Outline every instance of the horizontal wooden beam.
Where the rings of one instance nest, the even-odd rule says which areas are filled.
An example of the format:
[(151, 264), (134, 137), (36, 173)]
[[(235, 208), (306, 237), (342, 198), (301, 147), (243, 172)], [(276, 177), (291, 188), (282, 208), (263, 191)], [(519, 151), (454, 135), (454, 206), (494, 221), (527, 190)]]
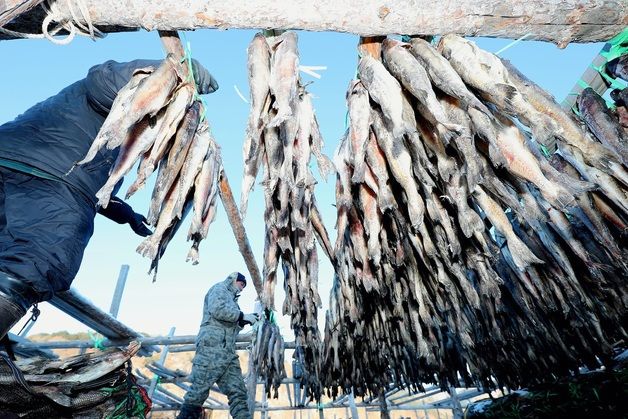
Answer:
[[(239, 29), (299, 29), (313, 31), (331, 31), (352, 33), (364, 36), (395, 34), (424, 35), (455, 33), (463, 35), (508, 38), (526, 38), (553, 42), (563, 46), (571, 42), (591, 42), (608, 40), (621, 31), (628, 23), (627, 2), (608, 0), (595, 1), (573, 0), (460, 0), (454, 1), (432, 0), (345, 0), (250, 0), (244, 1), (222, 0), (206, 0), (190, 1), (170, 0), (153, 1), (149, 0), (84, 0), (93, 24), (105, 32), (143, 28), (147, 30), (191, 30), (204, 28)], [(61, 20), (73, 18), (68, 1), (56, 1), (56, 9)], [(31, 25), (38, 19), (25, 18), (21, 25), (15, 20), (12, 29), (27, 32), (40, 31)]]

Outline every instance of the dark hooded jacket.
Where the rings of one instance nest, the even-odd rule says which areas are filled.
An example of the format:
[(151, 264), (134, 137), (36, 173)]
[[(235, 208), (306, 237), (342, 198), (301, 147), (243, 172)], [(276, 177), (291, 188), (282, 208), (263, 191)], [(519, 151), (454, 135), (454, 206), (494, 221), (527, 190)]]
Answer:
[(109, 171), (118, 153), (118, 149), (110, 150), (102, 149), (91, 162), (77, 167), (68, 174), (74, 164), (85, 156), (110, 110), (117, 93), (130, 79), (135, 70), (142, 67), (159, 65), (160, 61), (150, 60), (137, 60), (126, 63), (120, 63), (110, 60), (89, 70), (87, 77), (67, 87), (57, 94), (37, 104), (11, 121), (0, 126), (0, 158), (30, 166), (67, 183), (78, 189), (95, 205), (96, 201), (95, 194), (105, 183), (108, 178)]

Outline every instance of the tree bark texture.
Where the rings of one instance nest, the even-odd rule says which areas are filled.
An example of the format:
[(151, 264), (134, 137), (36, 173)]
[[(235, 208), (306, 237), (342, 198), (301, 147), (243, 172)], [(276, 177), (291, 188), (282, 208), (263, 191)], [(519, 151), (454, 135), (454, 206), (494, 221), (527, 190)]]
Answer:
[[(348, 0), (344, 1), (330, 0), (163, 0), (158, 2), (147, 0), (83, 0), (95, 25), (106, 32), (142, 28), (149, 30), (188, 30), (205, 28), (292, 29), (345, 32), (368, 36), (395, 34), (422, 35), (457, 33), (462, 35), (516, 38), (528, 35), (527, 39), (550, 41), (564, 46), (571, 42), (591, 42), (608, 40), (623, 29), (628, 23), (626, 0), (508, 0)], [(10, 29), (24, 31), (40, 31), (32, 24), (38, 20), (24, 15), (12, 23)], [(69, 0), (58, 0), (57, 5), (61, 18), (71, 18)], [(36, 15), (36, 10), (25, 14)]]
[(5, 25), (16, 17), (38, 5), (43, 0), (0, 0), (0, 27)]

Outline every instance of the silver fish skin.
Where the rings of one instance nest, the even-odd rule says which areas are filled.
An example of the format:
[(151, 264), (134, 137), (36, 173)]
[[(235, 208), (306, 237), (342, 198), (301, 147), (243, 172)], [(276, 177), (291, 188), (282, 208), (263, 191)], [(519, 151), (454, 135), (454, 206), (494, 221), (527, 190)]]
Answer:
[(382, 53), (386, 67), (419, 102), (422, 105), (421, 110), (425, 118), (436, 126), (441, 127), (448, 131), (459, 132), (462, 128), (454, 123), (448, 118), (437, 99), (426, 71), (423, 67), (409, 51), (410, 45), (388, 38), (382, 42)]
[(418, 119), (417, 126), (423, 142), (427, 147), (430, 150), (436, 155), (437, 161), (437, 169), (439, 174), (443, 181), (448, 182), (455, 171), (458, 170), (456, 161), (447, 155), (444, 144), (443, 143), (432, 126), (426, 121), (422, 119)]
[(294, 143), (294, 162), (296, 166), (296, 176), (295, 178), (297, 185), (313, 184), (315, 181), (309, 169), (309, 164), (311, 156), (311, 141), (314, 118), (314, 112), (311, 103), (310, 96), (307, 92), (303, 91), (299, 98), (297, 103), (298, 109), (298, 128), (295, 142)]
[(538, 161), (535, 157), (528, 149), (526, 145), (526, 140), (517, 126), (506, 117), (496, 114), (496, 125), (498, 145), (502, 154), (506, 157), (508, 170), (514, 174), (535, 184), (539, 189), (545, 198), (558, 208), (564, 208), (572, 204), (575, 199), (572, 193), (565, 189), (563, 186), (549, 180), (542, 172)]
[(471, 107), (483, 113), (488, 117), (492, 116), (491, 111), (472, 93), (471, 93), (460, 76), (452, 67), (448, 60), (441, 55), (430, 43), (423, 39), (419, 38), (413, 38), (410, 43), (411, 47), (411, 52), (426, 70), (434, 86), (449, 95), (460, 100), (464, 109)]
[[(311, 133), (311, 149), (316, 159), (320, 175), (326, 181), (328, 177), (333, 171), (333, 164), (330, 158), (323, 154), (323, 150), (324, 142), (315, 113), (313, 117)], [(309, 100), (309, 93), (307, 97)]]
[(352, 162), (354, 169), (352, 183), (361, 183), (364, 179), (366, 156), (366, 143), (368, 142), (370, 134), (370, 108), (368, 91), (359, 80), (351, 80), (346, 96), (349, 118), (349, 135), (352, 152)]
[(576, 121), (571, 113), (567, 113), (555, 100), (550, 94), (530, 80), (511, 64), (506, 60), (501, 60), (508, 71), (510, 80), (524, 96), (526, 100), (538, 111), (547, 115), (554, 120), (555, 120), (559, 128), (557, 135), (560, 139), (570, 145), (579, 149), (589, 164), (602, 169), (608, 170), (610, 162), (617, 159), (617, 157), (614, 152), (603, 145), (593, 140), (590, 135), (583, 130), (580, 123)]
[[(100, 130), (83, 159), (75, 163), (75, 167), (89, 162), (93, 160), (99, 150), (104, 147), (110, 148), (106, 144), (113, 139), (118, 142), (118, 138), (110, 135), (110, 131), (115, 130), (126, 113), (137, 89), (139, 84), (152, 73), (152, 68), (141, 69), (136, 70), (130, 80), (118, 93), (112, 104), (111, 109)], [(125, 141), (123, 137), (120, 142)], [(103, 131), (103, 136), (99, 133)], [(105, 131), (108, 135), (104, 135)]]
[(516, 267), (521, 271), (525, 271), (527, 267), (533, 264), (542, 264), (544, 262), (534, 255), (524, 242), (515, 234), (509, 221), (502, 209), (480, 186), (474, 191), (474, 195), (479, 205), (482, 209), (493, 225), (499, 232), (505, 236), (508, 248), (509, 249)]
[(474, 138), (474, 134), (471, 121), (467, 113), (460, 106), (459, 100), (449, 96), (441, 95), (438, 99), (449, 119), (457, 124), (462, 128), (458, 136), (452, 142), (463, 158), (466, 179), (469, 190), (473, 191), (478, 184), (482, 181), (483, 175), (481, 168), (478, 162), (479, 158), (475, 145)]
[(178, 175), (187, 155), (190, 145), (195, 137), (199, 125), (200, 111), (200, 103), (196, 102), (187, 111), (180, 128), (177, 132), (172, 146), (167, 156), (162, 158), (159, 166), (159, 170), (151, 198), (151, 202), (147, 218), (149, 224), (154, 225), (157, 220), (161, 206), (165, 196)]
[(492, 54), (480, 49), (476, 44), (456, 35), (450, 34), (441, 38), (439, 42), (439, 50), (461, 77), (466, 84), (478, 90), (484, 99), (496, 105), (500, 110), (518, 118), (531, 129), (537, 141), (545, 145), (550, 144), (554, 136), (559, 132), (559, 128), (553, 120), (546, 115), (538, 111), (530, 104), (526, 100), (510, 80), (508, 71), (499, 58)]
[(210, 143), (210, 146), (203, 161), (202, 166), (194, 181), (193, 216), (188, 234), (187, 241), (191, 240), (194, 235), (200, 233), (202, 229), (202, 223), (208, 203), (211, 198), (212, 193), (216, 194), (218, 186), (216, 177), (218, 162), (216, 145)]
[(275, 99), (275, 106), (277, 113), (268, 123), (269, 128), (278, 126), (292, 116), (295, 102), (297, 98), (299, 63), (299, 59), (297, 45), (297, 36), (295, 32), (289, 31), (283, 33), (275, 39), (274, 50), (271, 67), (269, 84), (271, 92)]
[[(217, 163), (213, 166), (214, 172), (211, 176), (215, 183), (211, 187), (202, 212), (202, 223), (200, 227), (192, 223), (188, 240), (193, 240), (193, 244), (186, 258), (186, 262), (191, 261), (193, 265), (199, 264), (199, 245), (201, 241), (207, 237), (210, 226), (215, 219), (217, 212), (217, 198), (219, 195), (219, 184), (220, 175), (223, 169), (220, 154), (220, 148), (214, 143), (213, 157)], [(189, 206), (188, 202), (183, 211), (185, 216), (186, 211)]]
[(126, 136), (133, 125), (147, 115), (151, 116), (155, 116), (157, 112), (169, 103), (172, 97), (172, 94), (182, 79), (180, 71), (181, 64), (170, 53), (159, 67), (147, 77), (140, 81), (122, 117), (118, 122), (113, 130), (105, 130), (101, 129), (98, 136), (110, 136), (110, 140), (107, 141), (106, 147), (110, 149), (119, 146)]
[(153, 234), (151, 235), (141, 242), (136, 251), (143, 256), (153, 260), (157, 257), (161, 241), (168, 229), (176, 218), (175, 207), (180, 189), (180, 183), (177, 179), (172, 185), (165, 197)]
[(366, 150), (366, 157), (368, 165), (377, 182), (378, 192), (378, 202), (381, 212), (383, 213), (393, 208), (396, 204), (389, 183), (389, 178), (385, 153), (378, 144), (374, 133), (371, 129), (371, 133)]
[(399, 82), (388, 71), (381, 62), (368, 55), (366, 55), (359, 60), (358, 71), (360, 80), (368, 91), (369, 97), (379, 105), (395, 137), (401, 137), (406, 133), (417, 129), (409, 124), (403, 119), (402, 91)]
[(188, 194), (192, 189), (197, 175), (200, 171), (211, 144), (214, 142), (206, 118), (199, 125), (191, 144), (180, 174), (180, 181), (181, 185), (179, 190), (179, 194), (175, 208), (175, 213), (177, 217), (181, 218), (184, 205), (185, 205)]
[(383, 118), (379, 112), (373, 110), (371, 118), (373, 122), (374, 133), (378, 143), (384, 152), (391, 172), (397, 181), (403, 187), (408, 203), (408, 210), (412, 226), (416, 228), (423, 223), (423, 219), (425, 207), (424, 203), (418, 191), (413, 175), (411, 158), (403, 142), (403, 138), (395, 137), (388, 129), (385, 125)]
[(243, 154), (244, 172), (241, 191), (240, 212), (243, 219), (245, 218), (249, 195), (253, 188), (261, 160), (260, 154), (262, 150), (262, 135), (264, 128), (264, 118), (270, 105), (270, 73), (271, 53), (267, 40), (261, 33), (257, 33), (247, 48), (248, 64), (248, 76), (251, 104), (247, 128), (243, 145)]
[(499, 148), (497, 144), (497, 134), (492, 121), (492, 113), (490, 118), (485, 114), (474, 108), (469, 108), (468, 113), (475, 133), (485, 140), (488, 144), (489, 158), (494, 167), (500, 168), (506, 164), (506, 160)]
[(484, 223), (478, 214), (470, 208), (467, 199), (469, 194), (466, 186), (463, 182), (459, 173), (456, 172), (453, 176), (450, 182), (447, 183), (447, 192), (453, 201), (457, 209), (457, 216), (460, 227), (465, 237), (468, 238), (472, 237), (475, 232), (482, 232), (485, 228)]
[(96, 194), (99, 207), (107, 208), (113, 190), (118, 182), (130, 171), (137, 160), (150, 148), (162, 125), (162, 120), (163, 114), (158, 114), (156, 123), (147, 117), (135, 125), (128, 138), (122, 145), (115, 162), (110, 171), (109, 177), (107, 181)]
[(266, 156), (267, 164), (266, 168), (268, 173), (267, 183), (265, 185), (265, 192), (271, 193), (275, 191), (278, 182), (281, 176), (281, 170), (284, 158), (283, 149), (283, 144), (279, 136), (279, 130), (276, 128), (272, 128), (267, 126), (264, 130), (263, 136), (264, 146)]
[(251, 158), (252, 154), (256, 153), (257, 148), (256, 146), (259, 142), (260, 130), (263, 124), (262, 116), (266, 102), (270, 93), (271, 52), (265, 37), (260, 33), (256, 33), (247, 50), (248, 62), (248, 76), (251, 104), (247, 129), (247, 134), (244, 145), (243, 153), (245, 163)]
[(589, 129), (600, 142), (615, 151), (623, 164), (628, 166), (628, 153), (627, 140), (621, 127), (618, 123), (616, 118), (611, 114), (606, 106), (605, 100), (600, 97), (592, 88), (585, 88), (578, 97), (577, 101), (579, 112)]
[[(147, 180), (153, 173), (157, 164), (165, 154), (172, 143), (172, 138), (176, 133), (181, 122), (192, 105), (195, 91), (195, 85), (186, 83), (177, 88), (172, 100), (165, 110), (162, 109), (163, 115), (161, 119), (158, 133), (149, 152), (143, 159), (138, 169), (138, 175), (135, 181), (128, 189), (126, 193), (126, 200), (144, 186)], [(194, 107), (199, 107), (197, 114), (200, 113), (200, 102)]]
[(377, 197), (373, 190), (364, 184), (359, 184), (359, 199), (360, 205), (364, 218), (364, 226), (367, 237), (367, 249), (370, 260), (373, 262), (374, 266), (379, 266), (381, 257), (380, 232), (382, 228), (381, 213), (378, 208)]

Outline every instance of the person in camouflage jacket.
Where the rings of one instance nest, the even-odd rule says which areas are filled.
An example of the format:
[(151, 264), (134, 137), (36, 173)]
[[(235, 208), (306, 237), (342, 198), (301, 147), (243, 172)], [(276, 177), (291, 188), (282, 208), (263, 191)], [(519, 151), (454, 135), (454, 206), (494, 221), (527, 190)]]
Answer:
[(196, 340), (196, 349), (190, 378), (191, 387), (184, 397), (184, 401), (177, 419), (196, 419), (201, 417), (202, 406), (208, 396), (211, 387), (215, 382), (221, 391), (228, 397), (231, 416), (235, 419), (249, 419), (253, 417), (249, 409), (247, 393), (240, 366), (239, 359), (235, 351), (236, 337), (239, 332), (245, 325), (255, 323), (259, 318), (257, 314), (243, 314), (237, 302), (237, 298), (246, 285), (246, 278), (238, 272), (234, 272), (223, 281), (211, 287), (205, 297), (203, 315), (199, 333)]

